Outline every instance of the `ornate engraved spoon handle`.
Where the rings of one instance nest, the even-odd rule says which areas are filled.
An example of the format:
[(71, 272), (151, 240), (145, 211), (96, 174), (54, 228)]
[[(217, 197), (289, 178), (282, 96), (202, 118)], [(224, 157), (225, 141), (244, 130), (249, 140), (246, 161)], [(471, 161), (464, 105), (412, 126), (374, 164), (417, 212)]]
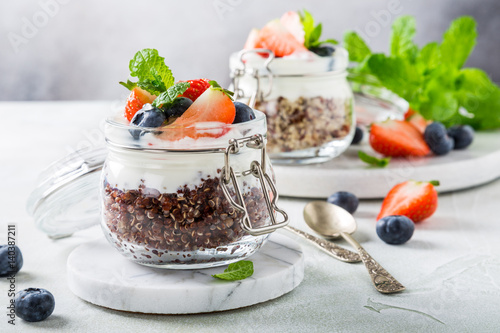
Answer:
[(405, 287), (400, 283), (366, 252), (362, 246), (348, 233), (341, 232), (340, 235), (354, 247), (358, 250), (362, 260), (370, 275), (372, 281), (375, 287), (379, 292), (384, 293), (394, 293), (399, 292), (405, 290)]
[(327, 253), (333, 257), (339, 260), (346, 262), (361, 262), (361, 257), (356, 253), (344, 248), (324, 239), (319, 238), (295, 228), (287, 225), (284, 229), (291, 232), (303, 237), (308, 240)]

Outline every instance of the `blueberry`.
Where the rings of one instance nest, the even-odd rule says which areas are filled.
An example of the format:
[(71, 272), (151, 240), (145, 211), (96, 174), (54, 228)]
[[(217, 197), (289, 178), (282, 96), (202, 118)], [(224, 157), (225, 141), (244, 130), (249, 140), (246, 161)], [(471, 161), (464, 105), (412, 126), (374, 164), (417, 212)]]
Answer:
[(468, 125), (459, 125), (457, 126), (453, 126), (448, 129), (448, 135), (454, 139), (454, 149), (463, 149), (467, 147), (472, 143), (474, 136), (474, 131), (472, 127)]
[(250, 107), (243, 103), (239, 102), (234, 102), (235, 107), (236, 111), (235, 120), (234, 118), (233, 124), (245, 122), (249, 121), (256, 118), (254, 111)]
[(353, 194), (349, 192), (344, 191), (340, 191), (331, 195), (327, 200), (330, 203), (334, 204), (343, 208), (347, 211), (352, 214), (357, 210), (359, 203), (359, 199)]
[(376, 232), (380, 239), (389, 244), (402, 244), (408, 241), (412, 236), (414, 232), (415, 227), (413, 221), (407, 217), (402, 215), (391, 215), (383, 218), (377, 221), (376, 226)]
[(424, 132), (424, 137), (425, 141), (433, 153), (437, 155), (444, 155), (453, 149), (454, 145), (454, 139), (448, 136), (446, 129), (444, 125), (438, 122), (433, 122), (427, 126)]
[[(131, 121), (131, 125), (133, 126), (151, 128), (158, 127), (162, 126), (167, 119), (165, 113), (161, 109), (154, 107), (150, 104), (145, 104), (142, 109), (137, 112), (134, 116)], [(134, 139), (138, 140), (140, 136), (142, 136), (149, 131), (133, 130), (129, 130)]]
[(42, 321), (51, 315), (55, 307), (55, 300), (52, 294), (47, 290), (39, 288), (27, 288), (29, 289), (22, 290), (17, 293), (15, 299), (15, 307), (16, 315), (26, 321), (33, 322)]
[(23, 264), (23, 257), (20, 249), (15, 245), (11, 246), (7, 245), (0, 245), (0, 277), (4, 277), (15, 274), (22, 268)]
[(363, 130), (360, 127), (356, 126), (355, 133), (353, 138), (351, 144), (359, 144), (363, 138), (364, 134)]
[(309, 49), (312, 53), (313, 52), (318, 55), (323, 57), (332, 56), (335, 50), (334, 47), (333, 47), (329, 45), (323, 45), (325, 46), (320, 46), (312, 47)]
[(173, 103), (167, 108), (164, 109), (165, 114), (169, 121), (171, 121), (181, 116), (193, 103), (194, 102), (190, 99), (185, 97), (179, 97), (175, 99), (174, 99)]

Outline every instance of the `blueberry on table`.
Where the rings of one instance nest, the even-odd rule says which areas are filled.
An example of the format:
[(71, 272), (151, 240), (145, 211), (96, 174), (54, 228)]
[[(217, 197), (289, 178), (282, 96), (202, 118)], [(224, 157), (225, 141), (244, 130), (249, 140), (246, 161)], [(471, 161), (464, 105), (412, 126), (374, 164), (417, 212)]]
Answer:
[(235, 110), (236, 110), (235, 117), (233, 123), (234, 124), (245, 122), (252, 120), (256, 118), (255, 114), (252, 108), (245, 104), (240, 102), (234, 102)]
[(357, 210), (359, 203), (359, 199), (353, 194), (349, 192), (344, 191), (340, 191), (332, 194), (327, 200), (328, 202), (336, 205), (339, 206), (347, 211), (352, 214)]
[(387, 243), (396, 245), (405, 243), (412, 237), (415, 228), (414, 223), (411, 219), (405, 216), (401, 215), (389, 215), (377, 221), (376, 226), (376, 232), (380, 239)]
[(427, 144), (432, 152), (437, 155), (445, 155), (453, 149), (454, 145), (454, 139), (448, 135), (445, 126), (441, 123), (437, 122), (433, 122), (427, 126), (424, 132), (424, 139)]
[(184, 97), (177, 97), (169, 107), (164, 109), (165, 114), (169, 121), (179, 117), (183, 115), (186, 110), (190, 107), (193, 102), (191, 99)]
[(363, 130), (358, 126), (356, 126), (355, 131), (354, 137), (353, 138), (351, 142), (351, 144), (359, 144), (363, 138), (364, 134)]
[(16, 315), (26, 321), (33, 322), (42, 321), (51, 315), (55, 307), (55, 300), (52, 294), (47, 290), (39, 288), (29, 288), (20, 291), (16, 294), (15, 303)]
[(448, 129), (448, 135), (454, 139), (454, 149), (463, 149), (467, 147), (472, 143), (474, 136), (474, 132), (473, 128), (469, 125), (456, 125), (458, 126), (453, 126)]
[(310, 51), (318, 55), (323, 57), (332, 56), (335, 50), (334, 47), (327, 45), (323, 45), (325, 46), (318, 46), (309, 48), (309, 52)]
[[(134, 116), (131, 121), (132, 126), (149, 128), (153, 128), (162, 126), (167, 119), (166, 115), (161, 109), (154, 107), (150, 104), (145, 104), (142, 109), (137, 112)], [(145, 134), (147, 131), (135, 130), (129, 130), (134, 139), (138, 140), (140, 136)]]
[(22, 268), (23, 264), (23, 257), (20, 249), (15, 245), (0, 245), (0, 277), (6, 277), (10, 275), (16, 274)]

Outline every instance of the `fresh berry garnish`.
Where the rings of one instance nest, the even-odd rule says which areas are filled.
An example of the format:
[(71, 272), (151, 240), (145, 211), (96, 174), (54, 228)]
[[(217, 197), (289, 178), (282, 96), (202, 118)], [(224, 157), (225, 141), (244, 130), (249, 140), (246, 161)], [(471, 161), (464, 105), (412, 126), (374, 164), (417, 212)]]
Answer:
[[(150, 104), (145, 104), (143, 108), (135, 114), (131, 122), (131, 125), (134, 126), (146, 128), (156, 128), (162, 126), (167, 119), (166, 115), (161, 109), (154, 107)], [(129, 130), (129, 131), (136, 141), (142, 135), (143, 135), (149, 131), (138, 130), (133, 129)]]
[(436, 211), (438, 203), (438, 195), (434, 186), (440, 183), (435, 181), (429, 182), (406, 181), (395, 186), (391, 189), (383, 201), (381, 210), (377, 217), (377, 220), (390, 215), (403, 215), (409, 218), (416, 223), (421, 221), (431, 216)]
[(164, 111), (166, 116), (169, 123), (173, 122), (174, 120), (183, 115), (186, 110), (194, 103), (191, 99), (184, 97), (177, 97), (169, 107), (162, 110)]
[(163, 128), (172, 128), (172, 131), (165, 131), (161, 134), (161, 138), (167, 140), (178, 140), (187, 136), (192, 138), (207, 137), (219, 137), (225, 133), (210, 131), (197, 131), (195, 124), (205, 122), (218, 122), (228, 124), (232, 124), (234, 120), (236, 111), (232, 100), (227, 96), (225, 92), (218, 88), (210, 87), (201, 95), (193, 103), (184, 113), (171, 124)]
[(298, 41), (291, 32), (288, 31), (282, 24), (279, 19), (277, 19), (269, 22), (259, 33), (259, 37), (256, 46), (259, 48), (265, 48), (274, 52), (275, 56), (280, 57), (286, 56), (298, 51), (307, 51), (303, 44)]
[(424, 133), (424, 137), (425, 141), (434, 154), (439, 155), (445, 155), (453, 149), (454, 145), (454, 139), (448, 136), (447, 131), (444, 125), (438, 122), (434, 122), (427, 126)]
[(142, 109), (143, 105), (147, 103), (152, 103), (156, 96), (152, 95), (148, 92), (138, 87), (132, 89), (127, 101), (125, 108), (125, 112), (124, 114), (128, 121), (131, 121), (134, 116), (136, 112)]
[(410, 156), (424, 156), (430, 153), (430, 149), (425, 142), (421, 133), (413, 126), (406, 121), (398, 120), (387, 120), (382, 122), (375, 123), (371, 124), (369, 140), (371, 147), (376, 151), (384, 155), (393, 157)]
[(22, 268), (23, 264), (23, 257), (20, 249), (15, 245), (0, 245), (0, 277), (6, 277), (10, 275), (16, 274)]
[(36, 322), (44, 320), (51, 315), (55, 307), (55, 300), (52, 294), (47, 290), (39, 288), (27, 288), (29, 289), (22, 290), (17, 293), (15, 299), (15, 309), (17, 316), (29, 322)]
[(245, 104), (240, 102), (234, 102), (235, 110), (235, 117), (233, 123), (233, 124), (245, 122), (246, 122), (256, 118), (255, 114), (252, 108)]
[(357, 210), (359, 203), (359, 199), (353, 194), (349, 192), (344, 191), (340, 191), (331, 195), (326, 201), (335, 205), (339, 206), (347, 211), (352, 214)]
[(244, 49), (246, 50), (253, 49), (257, 48), (257, 44), (259, 36), (259, 30), (255, 28), (253, 28), (250, 32), (244, 45)]
[(182, 82), (188, 82), (190, 83), (190, 87), (180, 96), (178, 97), (185, 97), (191, 99), (194, 103), (198, 97), (210, 87), (210, 84), (208, 79), (198, 79), (196, 80), (179, 81)]
[(376, 226), (376, 232), (380, 239), (387, 243), (396, 245), (405, 243), (411, 238), (414, 232), (415, 227), (413, 221), (407, 217), (402, 215), (391, 215), (383, 218), (377, 221)]
[(458, 126), (453, 126), (449, 128), (447, 132), (450, 137), (454, 139), (454, 149), (463, 149), (469, 146), (472, 142), (474, 138), (474, 131), (472, 127), (468, 125), (456, 125)]
[(309, 50), (319, 56), (324, 57), (332, 56), (335, 50), (333, 46), (325, 45), (324, 46), (320, 46), (310, 47)]
[(351, 142), (351, 144), (359, 144), (363, 138), (364, 134), (363, 130), (358, 126), (356, 126), (355, 131), (353, 138)]
[(299, 43), (303, 45), (305, 41), (305, 33), (303, 25), (301, 21), (300, 15), (295, 11), (290, 11), (285, 13), (284, 13), (280, 19), (281, 24), (292, 34)]

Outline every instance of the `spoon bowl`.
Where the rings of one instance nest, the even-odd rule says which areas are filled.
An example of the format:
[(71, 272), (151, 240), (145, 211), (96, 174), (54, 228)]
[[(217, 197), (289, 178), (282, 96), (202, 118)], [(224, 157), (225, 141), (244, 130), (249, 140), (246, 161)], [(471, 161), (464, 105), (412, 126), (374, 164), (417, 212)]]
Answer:
[(314, 201), (307, 204), (304, 209), (304, 218), (308, 226), (320, 235), (327, 237), (336, 237), (340, 236), (344, 239), (357, 250), (370, 275), (372, 282), (377, 290), (382, 293), (393, 293), (402, 291), (406, 288), (391, 275), (377, 262), (365, 250), (350, 234), (356, 230), (356, 222), (353, 216), (348, 212), (340, 207), (324, 201)]

